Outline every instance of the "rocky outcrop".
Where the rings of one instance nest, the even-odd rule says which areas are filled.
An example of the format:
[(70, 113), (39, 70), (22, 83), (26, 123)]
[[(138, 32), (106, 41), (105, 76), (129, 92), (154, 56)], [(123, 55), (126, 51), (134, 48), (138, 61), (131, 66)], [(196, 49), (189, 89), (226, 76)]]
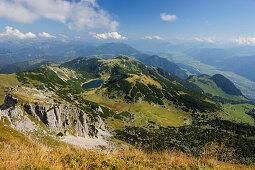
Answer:
[(10, 126), (23, 133), (31, 134), (31, 132), (35, 132), (37, 134), (43, 134), (47, 135), (58, 134), (60, 133), (69, 136), (75, 136), (80, 139), (84, 139), (94, 141), (101, 141), (92, 145), (102, 145), (107, 143), (107, 138), (112, 135), (107, 131), (106, 126), (99, 113), (103, 113), (103, 109), (99, 106), (95, 106), (87, 111), (90, 111), (87, 113), (79, 108), (71, 105), (67, 103), (66, 104), (54, 103), (51, 105), (44, 105), (36, 103), (24, 103), (17, 106), (18, 100), (12, 94), (8, 94), (5, 99), (5, 103), (1, 106), (0, 115), (0, 121), (3, 117), (10, 122)]
[(5, 100), (3, 105), (1, 106), (0, 107), (1, 110), (5, 110), (12, 107), (13, 109), (18, 102), (18, 99), (16, 98), (11, 94), (7, 94), (5, 97)]
[(41, 86), (38, 87), (38, 90), (47, 90), (47, 89), (43, 83), (39, 85)]
[(7, 119), (10, 124), (11, 127), (23, 133), (28, 133), (38, 131), (40, 131), (44, 133), (44, 130), (34, 122), (26, 115), (25, 116), (20, 106), (18, 106), (14, 108), (10, 108), (5, 110), (0, 110), (0, 120), (3, 118)]
[[(91, 120), (90, 116), (89, 116), (83, 111), (76, 107), (60, 105), (46, 106), (35, 104), (23, 104), (23, 108), (27, 113), (38, 121), (42, 121), (49, 129), (50, 130), (54, 132), (60, 132), (64, 134), (69, 133), (67, 134), (72, 134), (76, 136), (88, 137), (89, 136), (97, 136), (98, 129), (100, 129), (104, 131), (106, 131), (105, 123), (103, 121), (99, 116)], [(103, 112), (101, 108), (101, 107), (97, 108), (94, 109), (98, 112)]]

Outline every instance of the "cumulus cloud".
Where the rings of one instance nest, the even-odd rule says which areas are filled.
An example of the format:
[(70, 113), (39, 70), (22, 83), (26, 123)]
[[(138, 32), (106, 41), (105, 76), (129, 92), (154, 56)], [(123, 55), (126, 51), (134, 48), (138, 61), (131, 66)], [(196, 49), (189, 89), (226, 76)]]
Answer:
[(153, 35), (155, 36), (145, 36), (145, 39), (153, 40), (154, 39), (159, 40), (163, 40), (163, 38), (157, 35)]
[(240, 38), (232, 39), (232, 41), (242, 45), (255, 45), (255, 37), (238, 37)]
[(44, 32), (37, 34), (41, 37), (46, 38), (56, 38), (56, 36), (54, 36), (48, 33)]
[(30, 11), (23, 6), (22, 4), (15, 1), (0, 0), (0, 16), (1, 18), (5, 18), (16, 21), (16, 22), (29, 23), (33, 22), (34, 21), (40, 17), (34, 13), (35, 12)]
[(87, 28), (109, 28), (114, 31), (118, 25), (118, 22), (112, 19), (108, 12), (104, 10), (98, 5), (96, 0), (82, 0), (78, 1), (72, 0), (73, 1), (59, 0), (0, 0), (0, 17), (5, 18), (19, 22), (25, 23), (29, 23), (39, 19), (44, 18), (60, 22), (68, 26), (69, 29), (80, 30)]
[(30, 32), (26, 33), (23, 33), (17, 29), (13, 29), (12, 27), (8, 26), (5, 27), (5, 32), (1, 33), (0, 32), (0, 37), (10, 37), (22, 39), (35, 38), (36, 38), (36, 35)]
[(163, 21), (173, 21), (178, 19), (176, 15), (166, 14), (167, 13), (162, 13), (160, 16)]
[(112, 39), (123, 40), (127, 40), (128, 38), (119, 34), (118, 32), (111, 32), (99, 34), (91, 32), (90, 31), (90, 36), (91, 34), (94, 38), (99, 39)]

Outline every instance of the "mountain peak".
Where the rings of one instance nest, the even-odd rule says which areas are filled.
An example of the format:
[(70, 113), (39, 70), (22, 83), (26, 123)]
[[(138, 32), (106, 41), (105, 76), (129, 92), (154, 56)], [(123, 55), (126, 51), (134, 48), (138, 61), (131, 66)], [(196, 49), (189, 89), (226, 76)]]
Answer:
[(117, 59), (126, 60), (130, 60), (132, 58), (130, 57), (125, 55), (121, 55), (115, 58)]

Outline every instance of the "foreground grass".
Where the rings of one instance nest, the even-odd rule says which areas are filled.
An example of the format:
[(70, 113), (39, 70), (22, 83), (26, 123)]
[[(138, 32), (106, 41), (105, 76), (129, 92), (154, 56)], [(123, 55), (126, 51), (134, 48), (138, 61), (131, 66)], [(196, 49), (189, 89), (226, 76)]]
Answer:
[(136, 149), (125, 149), (117, 151), (96, 151), (77, 148), (67, 145), (60, 146), (49, 148), (37, 145), (22, 134), (9, 127), (0, 126), (0, 165), (1, 169), (254, 169), (254, 167), (250, 166), (241, 165), (219, 162), (213, 159), (199, 158), (188, 157), (188, 156), (182, 153), (172, 151), (172, 152), (153, 153), (153, 154), (143, 152), (142, 150)]

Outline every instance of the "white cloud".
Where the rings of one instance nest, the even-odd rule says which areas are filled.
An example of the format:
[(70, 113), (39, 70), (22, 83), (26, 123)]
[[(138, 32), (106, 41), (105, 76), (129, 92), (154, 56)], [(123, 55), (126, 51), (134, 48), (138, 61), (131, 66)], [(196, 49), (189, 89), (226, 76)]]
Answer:
[(56, 38), (56, 37), (48, 33), (44, 32), (37, 34), (41, 37), (48, 38)]
[(202, 42), (205, 42), (214, 43), (216, 39), (215, 37), (195, 37), (194, 40)]
[(255, 45), (255, 37), (238, 37), (240, 38), (232, 39), (232, 41), (242, 45)]
[(163, 13), (160, 15), (162, 20), (165, 21), (173, 21), (178, 19), (176, 15), (166, 14), (167, 13)]
[(16, 22), (29, 23), (33, 22), (34, 21), (39, 18), (39, 16), (33, 12), (27, 9), (20, 3), (17, 2), (20, 0), (14, 1), (1, 0), (0, 3), (0, 18), (5, 18), (16, 21)]
[(157, 35), (153, 35), (155, 36), (145, 36), (145, 39), (154, 40), (152, 39), (163, 40), (163, 38)]
[(118, 32), (111, 32), (99, 34), (91, 32), (90, 31), (90, 36), (91, 34), (94, 38), (99, 39), (112, 39), (123, 40), (127, 40), (128, 38), (119, 34)]
[(24, 35), (28, 38), (34, 38), (38, 37), (34, 34), (30, 32), (29, 32)]
[(113, 20), (111, 16), (104, 10), (98, 5), (96, 0), (82, 0), (78, 1), (72, 0), (71, 2), (64, 0), (4, 0), (0, 0), (0, 18), (5, 18), (19, 22), (26, 23), (32, 22), (40, 18), (44, 18), (60, 22), (68, 26), (69, 29), (80, 30), (87, 28), (109, 28), (114, 31), (118, 25), (118, 22)]
[(57, 34), (62, 38), (68, 39), (67, 38), (69, 37), (67, 35), (61, 34)]
[(32, 38), (36, 38), (36, 35), (30, 32), (26, 33), (23, 33), (21, 32), (17, 29), (13, 29), (12, 27), (8, 26), (5, 27), (5, 31), (4, 33), (0, 33), (0, 37), (12, 37), (22, 39)]

